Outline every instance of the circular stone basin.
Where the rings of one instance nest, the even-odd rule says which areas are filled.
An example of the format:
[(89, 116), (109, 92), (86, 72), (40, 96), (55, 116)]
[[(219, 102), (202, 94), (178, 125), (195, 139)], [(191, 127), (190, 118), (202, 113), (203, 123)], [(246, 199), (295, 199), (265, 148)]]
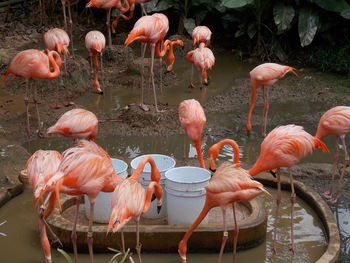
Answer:
[[(140, 225), (140, 240), (142, 243), (142, 251), (147, 252), (171, 252), (176, 253), (178, 248), (178, 243), (188, 229), (190, 225), (168, 225), (167, 217), (154, 219), (146, 218), (141, 218)], [(264, 241), (266, 236), (267, 218), (265, 211), (264, 205), (260, 199), (255, 199), (248, 202), (240, 202), (236, 204), (236, 211), (239, 228), (238, 249), (252, 248), (258, 245)], [(208, 217), (209, 219), (207, 224), (201, 224), (196, 230), (191, 237), (189, 252), (198, 252), (219, 251), (223, 234), (222, 211), (220, 206), (211, 210)], [(70, 238), (73, 225), (75, 209), (75, 197), (65, 196), (62, 200), (62, 215), (56, 208), (47, 220), (49, 224), (62, 242), (66, 251), (72, 249), (71, 240)], [(95, 223), (93, 225), (94, 251), (107, 252), (107, 247), (114, 247), (121, 242), (121, 237), (119, 232), (106, 234), (107, 225)], [(85, 215), (84, 206), (80, 206), (77, 228), (77, 243), (80, 251), (87, 251), (87, 246), (86, 238), (88, 226), (88, 220)], [(134, 247), (136, 240), (135, 227), (135, 222), (132, 221), (123, 228), (126, 245), (126, 247)], [(232, 206), (228, 206), (226, 215), (227, 217), (229, 236), (234, 228), (232, 212)], [(230, 238), (225, 246), (228, 250), (232, 249), (232, 238)]]

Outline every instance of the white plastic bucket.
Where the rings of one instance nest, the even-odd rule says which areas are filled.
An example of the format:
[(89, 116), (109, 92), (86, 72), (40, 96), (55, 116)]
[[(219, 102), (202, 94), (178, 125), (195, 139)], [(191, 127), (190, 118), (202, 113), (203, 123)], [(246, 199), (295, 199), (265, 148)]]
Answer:
[[(94, 217), (93, 221), (99, 223), (108, 223), (109, 221), (110, 216), (111, 212), (111, 201), (113, 192), (110, 193), (100, 192), (97, 197), (95, 202)], [(128, 175), (127, 171), (128, 165), (127, 163), (119, 159), (113, 158), (111, 158), (112, 164), (114, 169), (119, 176), (123, 178), (127, 178)], [(90, 205), (89, 198), (85, 195), (84, 194), (85, 206), (85, 213), (88, 218), (90, 214)]]
[[(183, 167), (177, 167), (167, 171), (165, 174), (166, 180), (165, 187), (167, 194), (167, 209), (168, 225), (189, 225), (193, 223), (201, 211), (205, 202), (206, 194), (205, 187), (209, 182), (211, 175), (209, 171), (203, 168), (188, 166)], [(209, 221), (206, 216), (201, 224), (205, 224)]]
[[(172, 158), (170, 156), (158, 154), (145, 154), (147, 155), (142, 155), (135, 158), (130, 162), (131, 170), (132, 175), (139, 164), (144, 157), (149, 156), (153, 158), (160, 173), (161, 177), (160, 184), (163, 188), (162, 207), (158, 215), (157, 208), (157, 201), (156, 199), (152, 202), (148, 211), (141, 216), (148, 218), (161, 218), (166, 216), (167, 202), (166, 192), (164, 187), (165, 185), (165, 173), (170, 169), (175, 167), (176, 161)], [(149, 163), (147, 163), (144, 168), (140, 176), (139, 181), (146, 190), (151, 180), (151, 167)]]

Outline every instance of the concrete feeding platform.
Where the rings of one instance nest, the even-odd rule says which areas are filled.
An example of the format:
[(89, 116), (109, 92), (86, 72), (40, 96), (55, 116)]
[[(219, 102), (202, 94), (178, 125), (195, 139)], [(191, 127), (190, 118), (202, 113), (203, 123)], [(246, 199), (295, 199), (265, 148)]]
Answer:
[[(165, 218), (151, 219), (141, 218), (140, 225), (140, 238), (143, 252), (151, 252), (176, 253), (178, 248), (178, 243), (188, 229), (190, 225), (168, 225), (166, 216)], [(265, 212), (264, 203), (258, 198), (248, 202), (240, 202), (236, 204), (236, 211), (239, 228), (238, 249), (243, 249), (255, 247), (264, 241), (266, 236), (267, 216)], [(191, 236), (190, 241), (189, 252), (200, 252), (219, 251), (223, 233), (222, 213), (220, 207), (211, 210), (209, 214), (209, 219), (207, 224), (201, 224)], [(71, 240), (70, 238), (73, 225), (75, 209), (75, 197), (66, 196), (61, 199), (62, 203), (62, 213), (61, 215), (56, 207), (52, 214), (47, 220), (49, 224), (62, 242), (66, 251), (72, 249)], [(93, 227), (94, 251), (101, 252), (106, 252), (108, 247), (120, 247), (121, 243), (121, 237), (120, 233), (110, 233), (106, 236), (107, 224), (102, 224), (94, 223)], [(82, 203), (79, 210), (79, 217), (77, 227), (77, 232), (78, 238), (77, 242), (79, 251), (87, 250), (87, 244), (86, 240), (88, 220), (85, 215), (84, 205)], [(135, 222), (131, 221), (123, 229), (125, 239), (126, 247), (134, 248), (136, 244), (136, 231)], [(233, 219), (232, 206), (229, 205), (226, 212), (228, 225), (229, 239), (226, 245), (227, 250), (232, 250), (232, 232), (234, 228)]]

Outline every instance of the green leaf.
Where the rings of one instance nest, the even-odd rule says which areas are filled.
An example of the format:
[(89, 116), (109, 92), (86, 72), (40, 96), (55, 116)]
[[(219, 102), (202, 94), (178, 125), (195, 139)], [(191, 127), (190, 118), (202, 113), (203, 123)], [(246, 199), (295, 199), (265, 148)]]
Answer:
[(195, 24), (195, 20), (192, 18), (184, 18), (183, 20), (184, 26), (187, 32), (191, 35), (192, 32), (196, 25)]
[(73, 263), (73, 260), (72, 259), (63, 249), (57, 248), (57, 251), (61, 253), (65, 258), (67, 262), (68, 263)]
[(298, 27), (300, 42), (302, 47), (309, 45), (313, 40), (319, 26), (319, 16), (317, 11), (311, 8), (304, 8), (300, 10), (298, 23)]
[(341, 16), (346, 19), (350, 19), (350, 7), (349, 7), (345, 9), (341, 12)]
[(256, 23), (251, 23), (248, 25), (247, 32), (247, 33), (250, 39), (254, 39), (253, 38), (257, 32), (257, 27)]
[(149, 2), (144, 3), (144, 7), (147, 13), (147, 14), (153, 12), (156, 7), (158, 3), (158, 0), (154, 0)]
[(336, 12), (341, 12), (345, 9), (349, 7), (349, 6), (346, 1), (347, 0), (313, 0), (312, 2), (316, 3), (318, 6), (326, 10)]
[(221, 0), (221, 5), (228, 8), (234, 9), (243, 7), (253, 2), (253, 0)]
[(280, 3), (279, 3), (275, 5), (273, 9), (274, 19), (276, 25), (278, 30), (278, 34), (280, 34), (286, 31), (291, 27), (291, 23), (295, 15), (295, 11), (293, 7), (291, 6), (285, 6), (284, 4)]

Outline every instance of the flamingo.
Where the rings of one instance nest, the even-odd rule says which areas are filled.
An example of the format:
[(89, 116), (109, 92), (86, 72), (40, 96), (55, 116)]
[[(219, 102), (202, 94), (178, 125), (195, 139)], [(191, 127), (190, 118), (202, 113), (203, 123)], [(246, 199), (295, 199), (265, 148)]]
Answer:
[[(65, 74), (67, 77), (67, 62), (66, 55), (69, 54), (68, 48), (70, 41), (68, 34), (63, 29), (57, 28), (52, 28), (45, 32), (43, 36), (44, 42), (45, 44), (47, 49), (56, 51), (60, 54), (63, 54), (64, 58), (64, 66)], [(62, 106), (56, 103), (56, 104), (52, 105), (51, 108), (56, 109), (58, 109), (62, 107)], [(58, 98), (59, 88), (58, 84), (57, 87), (56, 91), (57, 95), (57, 99)]]
[[(63, 159), (57, 171), (53, 176), (46, 184), (40, 194), (41, 197), (46, 191), (55, 191), (59, 210), (62, 211), (59, 195), (60, 192), (77, 196), (85, 194), (89, 197), (90, 205), (90, 211), (87, 238), (90, 257), (90, 262), (93, 262), (93, 240), (92, 223), (94, 215), (94, 206), (97, 195), (101, 192), (113, 192), (117, 184), (119, 184), (123, 179), (117, 175), (112, 165), (109, 155), (99, 146), (92, 141), (80, 140), (77, 145), (66, 150), (63, 154)], [(76, 249), (76, 244), (73, 243), (75, 263), (77, 258)], [(77, 242), (73, 238), (72, 242)], [(77, 228), (75, 225), (73, 229)]]
[(206, 117), (203, 109), (201, 105), (197, 100), (193, 99), (183, 100), (179, 105), (179, 118), (181, 125), (185, 131), (185, 132), (189, 138), (195, 145), (201, 168), (205, 168), (205, 165), (201, 148), (201, 137), (203, 128), (206, 122)]
[[(111, 203), (112, 210), (107, 230), (107, 234), (112, 228), (114, 233), (122, 229), (131, 219), (136, 218), (136, 250), (139, 258), (139, 262), (141, 262), (141, 244), (139, 240), (139, 223), (141, 215), (147, 212), (153, 199), (152, 196), (153, 192), (158, 200), (157, 209), (159, 214), (162, 204), (162, 188), (159, 183), (160, 179), (160, 173), (153, 158), (149, 156), (147, 156), (142, 159), (133, 175), (124, 180), (115, 187), (112, 197), (112, 205)], [(152, 182), (148, 185), (147, 192), (138, 181), (139, 177), (148, 162), (151, 166), (151, 178)], [(124, 240), (122, 240), (123, 248), (123, 252), (125, 252), (124, 244)]]
[[(328, 197), (332, 203), (338, 202), (337, 201), (340, 196), (340, 191), (346, 166), (349, 166), (349, 156), (346, 145), (345, 140), (345, 136), (350, 130), (350, 107), (346, 106), (337, 106), (332, 108), (323, 114), (319, 122), (317, 130), (315, 137), (321, 139), (326, 136), (333, 134), (335, 134), (336, 138), (336, 151), (333, 157), (332, 177), (332, 181), (330, 185), (329, 191), (325, 192), (324, 195), (327, 199)], [(336, 192), (335, 193), (334, 178), (336, 173), (339, 156), (339, 137), (341, 140), (345, 155), (344, 162), (344, 167), (341, 173)]]
[(211, 31), (207, 26), (198, 26), (194, 28), (192, 32), (193, 46), (197, 45), (195, 44), (199, 44), (202, 42), (206, 43), (205, 44), (205, 46), (209, 46), (212, 32)]
[(128, 0), (129, 4), (129, 10), (130, 12), (128, 16), (126, 16), (123, 14), (119, 14), (112, 23), (112, 33), (115, 34), (119, 19), (122, 18), (127, 21), (128, 21), (132, 18), (134, 14), (135, 4), (140, 4), (142, 12), (142, 15), (147, 15), (147, 13), (144, 7), (144, 3), (152, 1), (153, 0)]
[[(6, 71), (2, 78), (2, 81), (5, 81), (8, 76), (11, 75), (24, 78), (26, 81), (26, 90), (24, 100), (26, 106), (27, 122), (27, 132), (29, 137), (30, 132), (29, 113), (29, 106), (28, 108), (29, 101), (28, 94), (29, 80), (33, 78), (36, 79), (56, 79), (60, 75), (61, 59), (59, 55), (56, 51), (50, 51), (46, 50), (45, 52), (38, 50), (33, 49), (29, 49), (20, 52), (13, 58), (8, 69)], [(38, 121), (38, 132), (40, 135), (40, 118), (38, 106), (38, 101), (36, 95), (36, 90), (34, 87), (33, 92), (33, 102), (36, 108)]]
[(251, 101), (249, 109), (246, 127), (247, 134), (249, 135), (252, 129), (251, 123), (251, 119), (256, 99), (256, 91), (258, 87), (262, 86), (263, 92), (263, 113), (262, 136), (265, 137), (266, 135), (266, 130), (267, 116), (269, 108), (269, 98), (268, 87), (273, 85), (277, 80), (282, 78), (289, 72), (290, 72), (297, 76), (296, 69), (292, 67), (278, 64), (274, 63), (264, 63), (256, 67), (250, 72), (250, 76), (252, 92)]
[(98, 75), (99, 67), (97, 54), (99, 53), (100, 55), (101, 65), (101, 69), (102, 79), (103, 77), (102, 58), (102, 53), (105, 47), (105, 38), (103, 34), (99, 31), (91, 31), (89, 32), (88, 32), (85, 38), (85, 45), (88, 50), (91, 54), (93, 62), (95, 66), (95, 77), (93, 81), (93, 86), (98, 90), (96, 91), (100, 94), (104, 94), (100, 87), (100, 85), (98, 79)]
[(175, 57), (173, 47), (175, 45), (183, 47), (184, 45), (183, 41), (181, 40), (173, 40), (175, 41), (171, 41), (167, 42), (169, 43), (166, 47), (167, 52), (168, 50), (167, 63), (167, 68), (165, 72), (166, 73), (168, 73), (172, 71), (173, 70), (173, 66), (175, 61)]
[[(156, 13), (152, 15), (147, 15), (140, 18), (135, 24), (132, 30), (125, 41), (126, 46), (130, 45), (133, 41), (137, 40), (143, 43), (149, 44), (151, 47), (151, 64), (150, 77), (152, 82), (154, 97), (156, 111), (159, 112), (157, 104), (157, 100), (155, 87), (154, 80), (154, 74), (153, 70), (155, 49), (156, 45), (160, 45), (168, 31), (169, 27), (169, 22), (167, 17), (163, 14), (159, 13)], [(141, 80), (141, 102), (140, 107), (145, 110), (147, 110), (147, 106), (143, 102), (143, 67), (142, 65)], [(145, 47), (142, 53), (142, 61), (145, 54)]]
[(69, 26), (71, 41), (72, 39), (72, 53), (74, 57), (73, 37), (73, 33), (72, 31), (73, 23), (71, 15), (70, 4), (76, 0), (61, 0), (63, 12), (64, 20), (64, 28), (66, 32), (68, 30), (68, 26), (66, 14), (66, 9), (65, 7), (67, 2), (68, 4), (68, 8), (69, 22), (70, 26)]
[(328, 152), (327, 146), (319, 139), (304, 131), (303, 127), (291, 124), (291, 125), (280, 126), (274, 129), (266, 136), (261, 145), (260, 155), (254, 165), (248, 172), (252, 177), (263, 171), (277, 169), (276, 178), (277, 176), (277, 194), (276, 203), (277, 207), (275, 216), (273, 241), (272, 248), (272, 253), (276, 254), (276, 247), (275, 243), (276, 239), (276, 232), (279, 215), (279, 208), (281, 200), (281, 184), (279, 167), (287, 167), (289, 173), (291, 188), (291, 245), (290, 252), (294, 254), (293, 217), (294, 204), (296, 199), (296, 194), (295, 194), (293, 177), (290, 169), (304, 157), (312, 153), (313, 149), (318, 148), (324, 152)]
[[(221, 262), (223, 250), (227, 239), (226, 224), (225, 213), (226, 209), (226, 205), (239, 201), (246, 200), (250, 200), (263, 193), (267, 193), (262, 184), (256, 181), (252, 180), (250, 175), (238, 165), (226, 162), (218, 168), (206, 187), (206, 198), (205, 203), (201, 212), (197, 218), (185, 234), (178, 246), (178, 252), (181, 259), (181, 263), (186, 263), (187, 261), (186, 255), (187, 251), (187, 242), (193, 232), (212, 208), (220, 206), (223, 213), (223, 218), (224, 234), (220, 251), (218, 262)], [(238, 228), (235, 215), (234, 204), (233, 206), (233, 211), (235, 222), (235, 231), (238, 235)]]
[[(201, 83), (204, 82), (205, 85), (209, 85), (208, 84), (207, 70), (212, 68), (212, 67), (215, 63), (215, 58), (212, 51), (208, 48), (204, 46), (207, 45), (203, 42), (199, 43), (199, 47), (187, 53), (186, 58), (189, 62), (194, 64), (197, 68), (201, 70), (202, 74)], [(193, 69), (192, 67), (191, 80), (189, 86), (189, 87), (194, 88), (193, 81), (192, 82), (193, 76)]]
[(63, 114), (53, 126), (49, 127), (47, 131), (47, 135), (55, 134), (59, 134), (66, 137), (72, 138), (76, 138), (94, 140), (94, 139), (98, 132), (98, 120), (95, 114), (90, 111), (83, 109), (78, 108), (74, 109), (68, 111)]
[(127, 0), (123, 0), (125, 5), (125, 7), (122, 6), (121, 0), (90, 0), (86, 5), (87, 8), (92, 7), (103, 9), (107, 10), (107, 19), (106, 23), (108, 30), (108, 48), (112, 48), (111, 26), (110, 22), (111, 8), (115, 8), (121, 11), (121, 12), (125, 12), (129, 10), (129, 1)]
[[(30, 184), (33, 190), (33, 197), (35, 201), (39, 198), (39, 193), (46, 183), (57, 170), (62, 159), (62, 155), (56, 151), (48, 151), (38, 150), (27, 160), (26, 165), (27, 172)], [(53, 209), (55, 202), (55, 194), (51, 193), (48, 197), (48, 206), (49, 207), (45, 208), (46, 203), (40, 208), (38, 212), (39, 220), (39, 225), (40, 239), (45, 259), (45, 263), (52, 263), (50, 242), (49, 241), (46, 232), (46, 224), (45, 220)]]

